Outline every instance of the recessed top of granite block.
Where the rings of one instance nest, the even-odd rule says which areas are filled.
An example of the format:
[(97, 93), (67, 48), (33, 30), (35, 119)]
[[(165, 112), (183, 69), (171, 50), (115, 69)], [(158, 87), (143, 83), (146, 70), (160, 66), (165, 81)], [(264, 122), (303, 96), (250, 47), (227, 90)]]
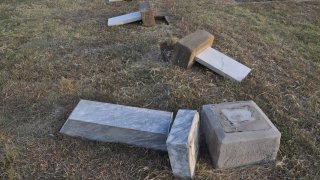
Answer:
[(230, 168), (254, 164), (268, 162), (275, 159), (280, 145), (281, 134), (261, 109), (252, 101), (239, 101), (237, 102), (231, 102), (219, 104), (205, 105), (202, 108), (202, 115), (201, 113), (203, 131), (205, 135), (207, 145), (215, 168)]
[(105, 103), (91, 101), (85, 100), (81, 100), (68, 119), (98, 124), (112, 126), (120, 128), (151, 132), (155, 133), (164, 134), (168, 134), (170, 125), (172, 120), (172, 113), (170, 112), (133, 107), (128, 106)]
[(246, 131), (252, 131), (267, 130), (271, 128), (271, 127), (266, 118), (268, 118), (263, 114), (265, 113), (261, 113), (259, 109), (258, 109), (253, 101), (242, 101), (244, 102), (232, 103), (224, 103), (211, 106), (211, 109), (215, 111), (215, 113), (221, 118), (218, 118), (223, 128), (226, 133), (230, 133)]

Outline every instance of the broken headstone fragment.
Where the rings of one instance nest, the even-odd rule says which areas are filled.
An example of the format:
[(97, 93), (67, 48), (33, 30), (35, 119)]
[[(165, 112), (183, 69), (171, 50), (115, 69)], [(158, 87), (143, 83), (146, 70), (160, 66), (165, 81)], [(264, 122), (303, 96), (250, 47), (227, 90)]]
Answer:
[(59, 132), (70, 136), (81, 137), (96, 141), (121, 143), (158, 150), (167, 151), (166, 144), (166, 140), (168, 135), (173, 113), (169, 112), (133, 107), (113, 104), (97, 102), (85, 100), (81, 100), (71, 114)]
[(230, 168), (254, 164), (267, 162), (275, 160), (280, 144), (280, 140), (281, 134), (278, 130), (258, 106), (252, 101), (239, 101), (241, 102), (224, 103), (220, 104), (208, 105), (203, 106), (201, 114), (201, 128), (205, 136), (207, 146), (215, 168)]
[(189, 179), (194, 177), (195, 172), (195, 168), (197, 160), (199, 147), (199, 129), (200, 121), (198, 112), (194, 110), (179, 110), (177, 114), (170, 132), (167, 141), (167, 147), (171, 165), (172, 170), (174, 175), (178, 177), (183, 178)]

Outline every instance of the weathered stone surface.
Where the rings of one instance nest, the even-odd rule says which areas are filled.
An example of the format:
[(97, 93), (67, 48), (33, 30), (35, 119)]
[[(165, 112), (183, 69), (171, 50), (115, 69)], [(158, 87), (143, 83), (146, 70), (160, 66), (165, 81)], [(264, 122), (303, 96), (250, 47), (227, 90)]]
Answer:
[(148, 27), (155, 26), (156, 24), (155, 18), (155, 14), (156, 14), (154, 9), (151, 3), (149, 2), (140, 2), (139, 7), (139, 11), (140, 11), (143, 23), (143, 25)]
[(123, 143), (142, 147), (165, 151), (167, 150), (166, 145), (166, 141), (169, 131), (170, 125), (172, 121), (172, 113), (168, 112), (120, 105), (83, 100), (81, 100), (78, 104), (61, 129), (60, 132), (67, 135), (86, 138), (92, 140), (107, 142)]
[(196, 164), (197, 160), (199, 145), (199, 124), (200, 126), (199, 116), (198, 112), (194, 110), (179, 110), (177, 114), (169, 135), (167, 142), (167, 147), (169, 155), (171, 165), (174, 175), (183, 178), (193, 178)]
[(139, 21), (142, 19), (141, 14), (139, 11), (137, 12), (135, 12), (119, 16), (111, 18), (108, 19), (108, 26), (112, 26), (121, 25), (134, 22)]
[(271, 161), (275, 159), (279, 148), (281, 134), (259, 107), (252, 101), (240, 101), (240, 102), (216, 104), (214, 105), (207, 105), (203, 106), (201, 114), (201, 127), (206, 139), (206, 142), (215, 168), (230, 168), (265, 162)]
[(187, 36), (178, 41), (175, 46), (174, 51), (173, 59), (173, 63), (182, 67), (189, 68), (193, 65), (194, 61), (194, 58), (200, 53), (207, 48), (212, 46), (214, 40), (214, 36), (207, 32), (203, 30), (199, 30)]
[(222, 53), (210, 47), (209, 47), (197, 55), (195, 59), (196, 61), (210, 69), (215, 72), (219, 74), (232, 80), (240, 82), (250, 73), (251, 69), (238, 62)]

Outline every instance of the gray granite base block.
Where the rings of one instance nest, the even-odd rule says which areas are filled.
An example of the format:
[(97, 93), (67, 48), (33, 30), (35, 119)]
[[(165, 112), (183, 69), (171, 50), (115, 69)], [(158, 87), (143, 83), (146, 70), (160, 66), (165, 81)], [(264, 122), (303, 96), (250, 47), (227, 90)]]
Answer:
[(199, 145), (199, 128), (200, 124), (198, 111), (192, 110), (179, 110), (177, 114), (167, 140), (167, 147), (171, 165), (174, 175), (178, 177), (188, 179), (193, 178), (196, 164), (197, 160)]
[(215, 168), (230, 168), (254, 164), (272, 161), (275, 160), (280, 144), (280, 140), (281, 134), (259, 107), (252, 101), (239, 101), (241, 102), (226, 103), (203, 106), (201, 114), (201, 128), (204, 133), (207, 145)]
[(158, 150), (167, 151), (166, 144), (166, 140), (168, 135), (173, 113), (169, 112), (133, 107), (113, 104), (96, 102), (85, 100), (81, 100), (71, 114), (66, 122), (61, 129), (60, 132), (70, 136), (81, 137), (97, 141), (121, 143)]

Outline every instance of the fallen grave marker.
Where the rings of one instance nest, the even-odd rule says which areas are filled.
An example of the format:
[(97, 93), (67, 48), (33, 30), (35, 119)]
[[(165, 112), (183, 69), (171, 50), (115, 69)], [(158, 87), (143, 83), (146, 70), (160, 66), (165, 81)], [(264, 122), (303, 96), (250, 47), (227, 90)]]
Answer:
[(240, 82), (250, 73), (251, 69), (245, 66), (231, 58), (216, 50), (211, 47), (214, 40), (214, 36), (207, 32), (202, 30), (199, 30), (187, 36), (178, 41), (175, 46), (174, 51), (173, 59), (173, 63), (186, 68), (191, 68), (195, 61), (196, 61), (217, 73), (232, 80)]
[(243, 101), (209, 105), (203, 105), (201, 112), (201, 122), (200, 124), (199, 113), (194, 110), (179, 110), (169, 133), (170, 126), (172, 123), (173, 112), (160, 111), (127, 106), (83, 100), (80, 101), (67, 120), (59, 132), (70, 136), (81, 137), (97, 141), (123, 143), (141, 147), (164, 151), (168, 151), (171, 166), (174, 175), (181, 178), (189, 179), (194, 178), (199, 146), (199, 140), (200, 128), (203, 132), (212, 161), (215, 168), (231, 168), (272, 161), (276, 158), (277, 153), (279, 149), (281, 134), (259, 107), (252, 101)]
[(126, 24), (142, 20), (144, 26), (149, 27), (154, 26), (156, 25), (155, 16), (155, 11), (151, 3), (149, 2), (140, 2), (139, 5), (139, 11), (111, 18), (108, 19), (108, 26), (113, 26)]
[(105, 103), (91, 101), (85, 100), (81, 100), (71, 114), (61, 129), (60, 132), (67, 135), (86, 138), (92, 140), (107, 142), (123, 143), (158, 150), (167, 151), (166, 140), (168, 135), (173, 113), (171, 112), (161, 111), (127, 106)]

